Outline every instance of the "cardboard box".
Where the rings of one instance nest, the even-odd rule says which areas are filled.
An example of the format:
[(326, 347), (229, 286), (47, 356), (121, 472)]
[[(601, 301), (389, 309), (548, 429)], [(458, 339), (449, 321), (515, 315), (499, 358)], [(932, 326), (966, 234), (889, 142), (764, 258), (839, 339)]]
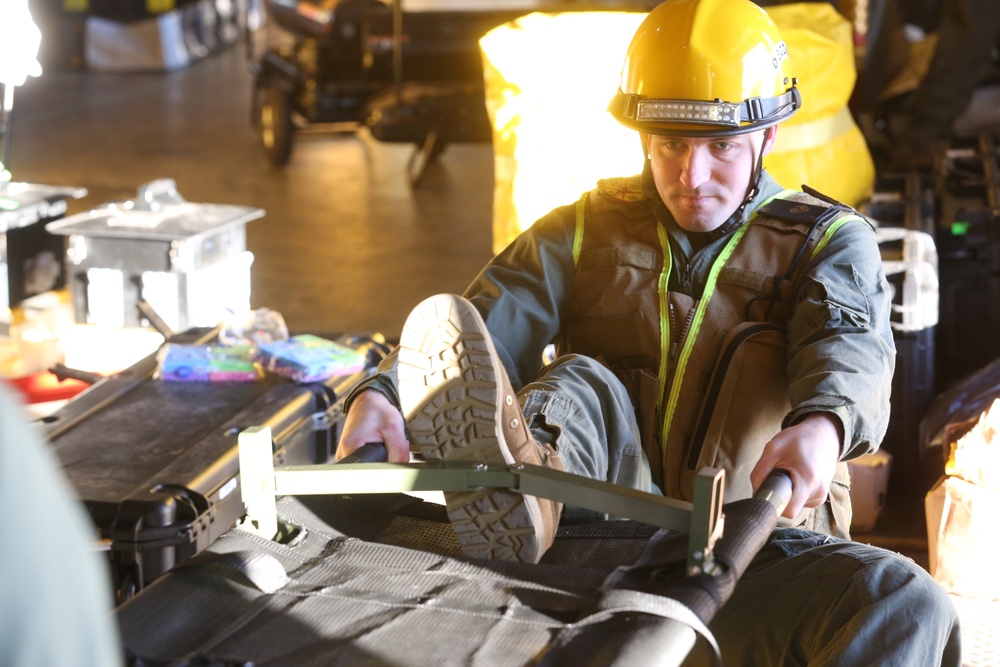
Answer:
[(237, 42), (245, 32), (249, 21), (258, 20), (260, 0), (149, 0), (127, 3), (117, 0), (105, 11), (98, 11), (92, 6), (84, 21), (83, 59), (88, 70), (109, 72), (146, 72), (173, 71), (190, 65)]
[(885, 505), (888, 484), (892, 461), (892, 456), (884, 450), (880, 450), (847, 462), (851, 480), (850, 492), (853, 509), (853, 515), (851, 523), (851, 532), (866, 532), (873, 529), (878, 517)]
[(933, 577), (948, 592), (969, 597), (1000, 599), (1000, 574), (996, 562), (1000, 547), (1000, 532), (997, 527), (997, 517), (1000, 513), (1000, 492), (976, 485), (954, 476), (945, 476), (926, 494), (925, 501), (929, 555), (929, 568)]

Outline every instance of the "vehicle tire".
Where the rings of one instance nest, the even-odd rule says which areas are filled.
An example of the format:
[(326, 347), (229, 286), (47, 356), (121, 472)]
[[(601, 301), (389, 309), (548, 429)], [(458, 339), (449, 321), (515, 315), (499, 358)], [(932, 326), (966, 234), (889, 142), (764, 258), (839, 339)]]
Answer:
[(292, 118), (290, 95), (276, 86), (265, 84), (259, 88), (259, 107), (258, 129), (261, 143), (270, 162), (277, 166), (283, 166), (289, 161), (294, 137), (294, 126)]

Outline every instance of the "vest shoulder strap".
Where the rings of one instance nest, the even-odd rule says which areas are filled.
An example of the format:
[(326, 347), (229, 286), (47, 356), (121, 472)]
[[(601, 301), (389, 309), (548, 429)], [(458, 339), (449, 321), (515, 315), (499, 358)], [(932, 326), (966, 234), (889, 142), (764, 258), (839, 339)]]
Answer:
[(793, 223), (811, 224), (834, 209), (830, 206), (813, 204), (792, 199), (779, 199), (775, 198), (760, 208), (758, 214)]
[(759, 209), (758, 213), (789, 222), (808, 224), (830, 222), (851, 217), (863, 220), (870, 226), (874, 227), (871, 222), (855, 209), (825, 195), (807, 186), (803, 186), (804, 192), (787, 192), (772, 199)]

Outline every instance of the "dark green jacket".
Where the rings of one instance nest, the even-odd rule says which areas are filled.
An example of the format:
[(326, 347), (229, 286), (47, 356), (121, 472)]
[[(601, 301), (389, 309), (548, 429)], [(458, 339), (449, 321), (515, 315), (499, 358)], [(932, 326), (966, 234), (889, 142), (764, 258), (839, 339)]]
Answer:
[[(889, 399), (895, 352), (889, 322), (890, 288), (884, 276), (874, 232), (868, 222), (857, 217), (840, 226), (810, 261), (792, 299), (794, 306), (787, 324), (788, 349), (787, 364), (790, 410), (783, 423), (792, 424), (815, 410), (834, 413), (843, 423), (842, 461), (874, 451), (885, 434), (889, 413)], [(555, 209), (534, 224), (488, 264), (464, 293), (483, 315), (515, 390), (534, 379), (542, 366), (544, 348), (561, 336), (572, 301), (577, 268), (573, 245), (577, 237), (577, 206), (573, 204)], [(631, 196), (645, 198), (650, 225), (660, 225), (668, 237), (672, 259), (667, 282), (669, 289), (699, 299), (711, 270), (731, 235), (746, 223), (756, 209), (783, 190), (765, 172), (759, 192), (744, 210), (707, 238), (693, 238), (678, 227), (646, 178), (644, 191)], [(380, 374), (367, 383), (395, 399), (394, 356), (389, 357)]]

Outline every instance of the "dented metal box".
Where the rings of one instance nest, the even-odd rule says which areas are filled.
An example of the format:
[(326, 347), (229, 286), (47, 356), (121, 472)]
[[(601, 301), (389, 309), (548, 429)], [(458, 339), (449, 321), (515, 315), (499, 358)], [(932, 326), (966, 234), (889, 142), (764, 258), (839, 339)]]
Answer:
[(188, 202), (178, 193), (173, 179), (162, 179), (140, 186), (136, 199), (114, 203), (46, 225), (49, 232), (68, 236), (66, 264), (68, 281), (73, 297), (75, 318), (78, 322), (109, 326), (147, 326), (138, 304), (145, 300), (170, 328), (175, 331), (201, 326), (215, 326), (227, 313), (247, 310), (250, 305), (250, 267), (254, 258), (246, 248), (246, 223), (264, 215), (263, 209), (222, 204)]

